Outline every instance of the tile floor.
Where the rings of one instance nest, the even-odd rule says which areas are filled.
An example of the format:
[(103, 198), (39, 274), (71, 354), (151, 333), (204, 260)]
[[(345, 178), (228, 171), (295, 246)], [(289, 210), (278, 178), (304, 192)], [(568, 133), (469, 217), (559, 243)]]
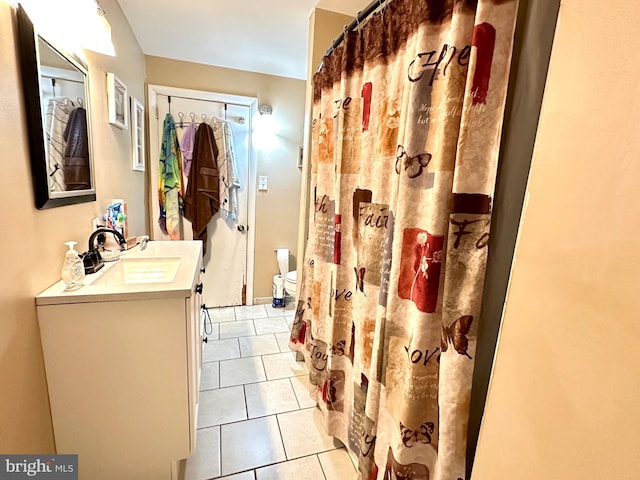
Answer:
[(275, 309), (268, 305), (249, 306), (209, 309), (214, 331), (204, 345), (196, 452), (187, 462), (186, 480), (207, 480), (221, 478), (229, 480), (347, 480), (354, 478), (355, 470), (345, 449), (340, 442), (326, 435), (321, 412), (308, 394), (308, 372), (303, 362), (298, 362), (288, 346), (289, 331), (294, 315), (293, 309)]

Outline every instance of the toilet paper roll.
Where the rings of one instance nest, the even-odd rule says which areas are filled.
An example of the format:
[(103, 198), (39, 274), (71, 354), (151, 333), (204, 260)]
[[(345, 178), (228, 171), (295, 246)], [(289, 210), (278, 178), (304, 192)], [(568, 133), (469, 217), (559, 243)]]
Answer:
[(276, 250), (277, 263), (278, 262), (280, 273), (282, 276), (286, 275), (289, 271), (289, 249), (284, 248), (280, 248)]
[(275, 275), (273, 278), (273, 299), (284, 299), (285, 295), (285, 291), (284, 287), (285, 281), (284, 276), (280, 275)]

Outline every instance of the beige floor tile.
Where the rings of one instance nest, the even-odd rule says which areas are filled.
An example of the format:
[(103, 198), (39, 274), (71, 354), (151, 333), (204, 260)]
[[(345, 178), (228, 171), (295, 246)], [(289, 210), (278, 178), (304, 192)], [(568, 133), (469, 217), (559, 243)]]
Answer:
[(280, 349), (275, 337), (274, 334), (269, 334), (265, 335), (261, 335), (239, 338), (241, 357), (258, 356), (268, 354), (279, 353)]
[(311, 398), (310, 391), (310, 386), (309, 379), (308, 375), (303, 375), (290, 378), (294, 391), (301, 409), (308, 408), (317, 406), (316, 401)]
[(264, 466), (286, 460), (276, 416), (270, 416), (221, 426), (221, 475), (226, 475)]
[(305, 457), (265, 467), (256, 470), (256, 480), (326, 480), (322, 468), (316, 455)]
[(202, 391), (199, 396), (198, 419), (198, 427), (201, 428), (244, 420), (247, 418), (245, 402), (244, 390), (242, 386), (234, 386), (236, 387), (223, 388), (214, 390)]
[(261, 357), (248, 357), (239, 359), (222, 361), (220, 363), (220, 386), (223, 387), (259, 382), (267, 380), (262, 362)]
[(228, 339), (209, 341), (203, 344), (203, 362), (208, 362), (240, 358), (240, 350), (237, 338), (228, 338)]
[(251, 306), (247, 306), (235, 307), (236, 319), (239, 320), (248, 320), (267, 317), (265, 305), (255, 305)]
[(274, 334), (278, 343), (280, 350), (281, 353), (291, 352), (289, 346), (290, 332), (280, 332)]
[(295, 376), (300, 375), (305, 375), (309, 372), (303, 362), (295, 362), (295, 355), (292, 351), (286, 353), (282, 353), (270, 355), (266, 355), (262, 357), (267, 377), (270, 380)]
[(227, 322), (236, 320), (235, 311), (235, 307), (221, 307), (219, 308), (209, 308), (208, 310), (210, 315), (213, 322)]
[(200, 391), (215, 389), (219, 388), (219, 362), (206, 362), (208, 363), (203, 363), (202, 368), (200, 380)]
[(220, 477), (220, 480), (255, 480), (254, 472), (253, 470), (251, 471), (243, 472), (241, 473), (223, 477)]
[(268, 317), (279, 317), (284, 316), (285, 312), (286, 312), (285, 308), (275, 308), (271, 305), (265, 305), (266, 312)]
[(317, 408), (311, 408), (276, 415), (282, 433), (287, 459), (292, 459), (335, 449), (342, 446), (340, 442), (327, 435), (324, 425), (324, 420), (322, 412)]
[(225, 323), (220, 324), (219, 333), (220, 339), (224, 339), (240, 337), (249, 336), (255, 335), (255, 331), (253, 323), (251, 320), (236, 320), (238, 321)]
[(196, 453), (187, 460), (185, 478), (187, 480), (206, 480), (220, 476), (220, 427), (216, 426), (214, 427), (197, 430)]
[(289, 378), (245, 385), (245, 391), (248, 413), (249, 418), (253, 418), (285, 412), (300, 409)]
[(357, 471), (352, 462), (346, 449), (343, 448), (318, 454), (319, 459), (326, 478), (326, 480), (355, 480), (357, 477)]
[(257, 335), (270, 333), (289, 332), (290, 330), (289, 326), (284, 316), (279, 317), (265, 318), (253, 320), (255, 328)]

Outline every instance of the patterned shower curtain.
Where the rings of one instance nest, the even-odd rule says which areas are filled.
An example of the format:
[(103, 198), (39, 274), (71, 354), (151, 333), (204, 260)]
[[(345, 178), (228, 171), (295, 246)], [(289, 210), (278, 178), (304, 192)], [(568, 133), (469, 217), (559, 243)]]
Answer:
[(289, 346), (303, 354), (310, 373), (311, 392), (325, 415), (328, 433), (340, 439), (357, 459), (361, 479), (457, 480), (465, 477), (466, 427), (485, 268), (499, 146), (518, 0), (392, 0), (383, 12), (375, 14), (327, 57), (314, 79), (310, 228), (298, 307)]

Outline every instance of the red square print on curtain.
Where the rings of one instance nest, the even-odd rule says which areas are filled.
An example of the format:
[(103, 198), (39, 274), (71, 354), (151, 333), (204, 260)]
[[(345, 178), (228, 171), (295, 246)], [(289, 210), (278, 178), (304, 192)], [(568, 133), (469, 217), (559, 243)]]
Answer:
[(441, 261), (444, 239), (443, 235), (433, 235), (424, 230), (416, 228), (404, 229), (400, 270), (398, 285), (398, 294), (400, 298), (412, 300), (421, 312), (432, 313), (436, 311), (441, 270)]

